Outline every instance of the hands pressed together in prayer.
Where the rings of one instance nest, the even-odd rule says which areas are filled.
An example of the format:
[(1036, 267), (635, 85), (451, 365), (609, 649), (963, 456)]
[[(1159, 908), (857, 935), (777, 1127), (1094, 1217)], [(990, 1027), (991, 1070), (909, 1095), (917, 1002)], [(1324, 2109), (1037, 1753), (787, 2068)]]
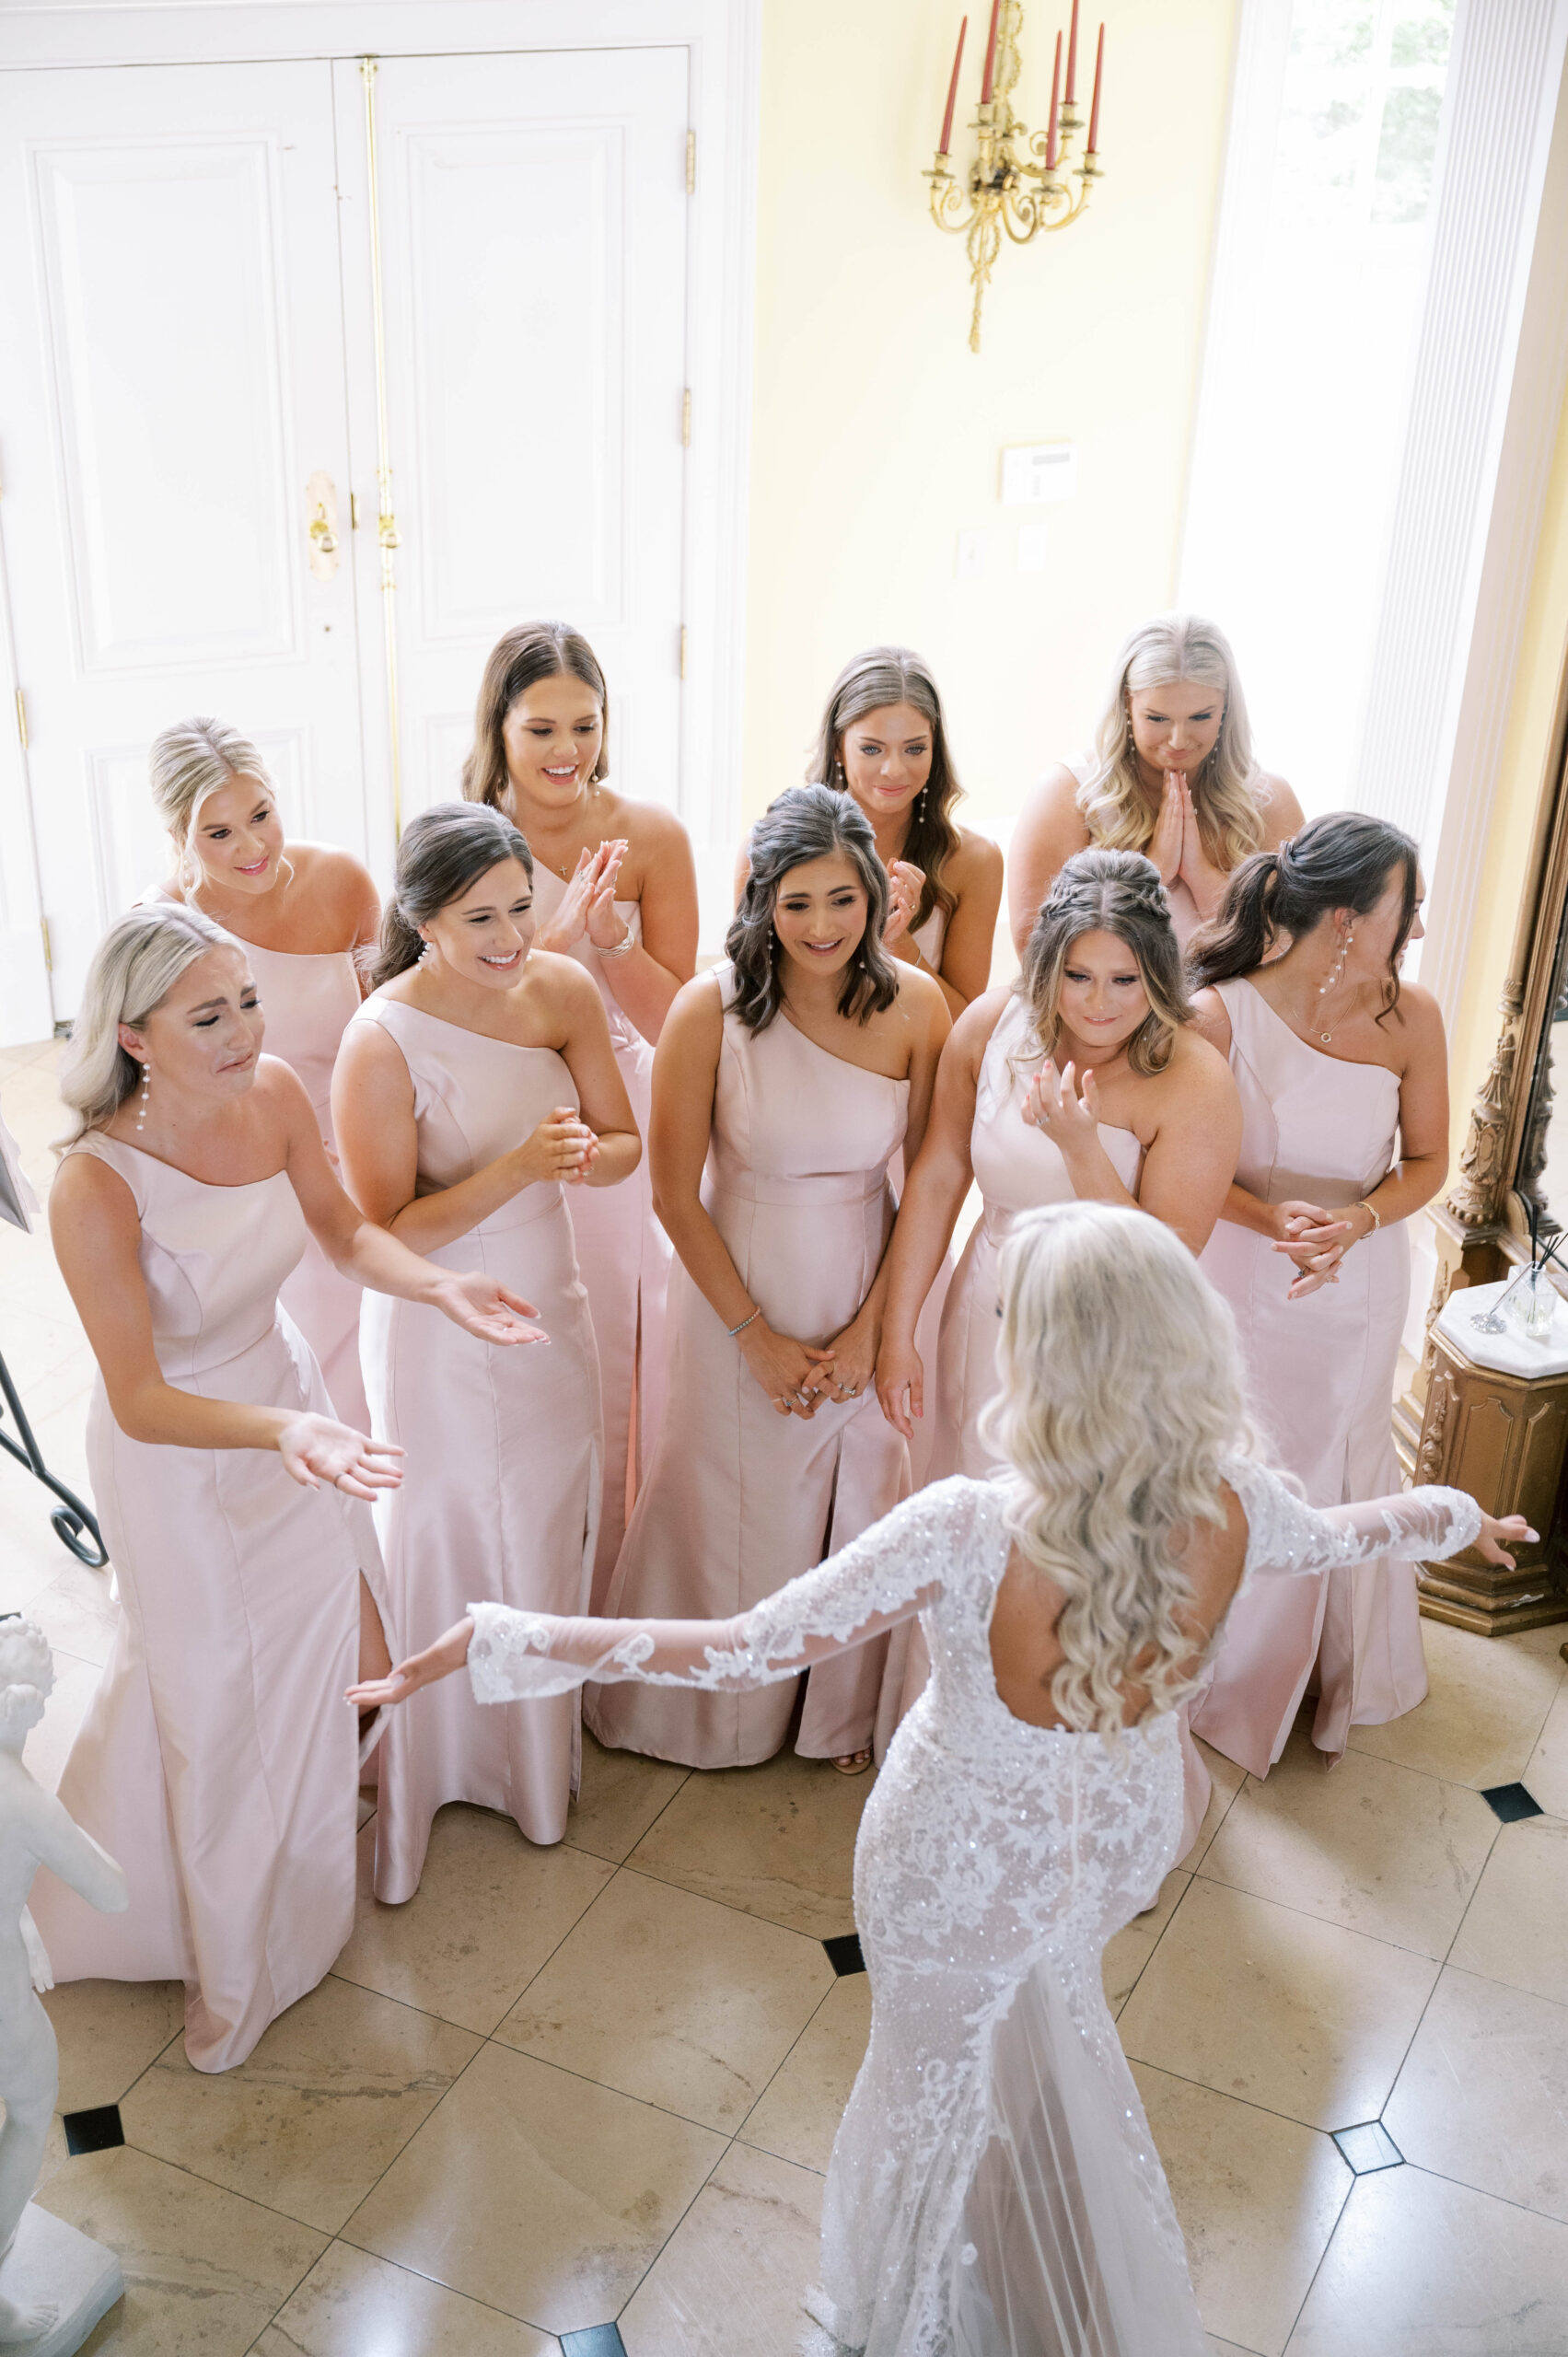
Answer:
[(1162, 880), (1167, 887), (1179, 877), (1186, 883), (1201, 913), (1207, 918), (1219, 907), (1228, 880), (1225, 873), (1213, 865), (1206, 854), (1189, 782), (1181, 771), (1167, 771), (1159, 813), (1145, 855), (1158, 867)]

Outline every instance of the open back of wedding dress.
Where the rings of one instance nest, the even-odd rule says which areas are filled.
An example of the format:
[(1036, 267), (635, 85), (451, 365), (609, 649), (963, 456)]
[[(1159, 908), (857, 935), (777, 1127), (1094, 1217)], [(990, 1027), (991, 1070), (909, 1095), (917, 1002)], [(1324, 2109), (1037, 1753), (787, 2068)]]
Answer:
[[(1108, 1938), (1153, 1901), (1179, 1846), (1182, 1803), (1177, 1715), (1166, 1712), (1113, 1738), (1026, 1724), (1003, 1705), (993, 1677), (989, 1626), (1010, 1546), (1001, 1485), (956, 1478), (923, 1490), (834, 1557), (727, 1622), (570, 1620), (477, 1605), (470, 1674), (482, 1702), (558, 1694), (591, 1677), (736, 1690), (796, 1675), (813, 1662), (920, 1613), (932, 1661), (931, 1679), (899, 1729), (863, 1817), (855, 1864), (855, 1913), (874, 1996), (871, 2040), (836, 2141), (825, 2194), (821, 2287), (806, 2301), (818, 2328), (802, 2345), (830, 2357), (1207, 2357), (1167, 2185), (1100, 1988), (1100, 1956)], [(1444, 1558), (1473, 1540), (1481, 1522), (1469, 1498), (1441, 1489), (1318, 1513), (1256, 1462), (1225, 1467), (1249, 1522), (1246, 1577), (1312, 1571), (1381, 1554)]]

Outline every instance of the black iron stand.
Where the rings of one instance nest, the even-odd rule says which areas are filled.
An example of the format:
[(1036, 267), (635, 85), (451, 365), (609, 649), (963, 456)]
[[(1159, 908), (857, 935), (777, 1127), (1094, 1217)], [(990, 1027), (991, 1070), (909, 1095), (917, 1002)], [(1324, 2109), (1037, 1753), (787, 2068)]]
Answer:
[(85, 1504), (48, 1470), (4, 1358), (0, 1355), (0, 1391), (20, 1434), (19, 1442), (0, 1428), (0, 1446), (28, 1469), (62, 1502), (51, 1514), (52, 1526), (62, 1542), (79, 1562), (91, 1568), (105, 1568), (109, 1560), (97, 1518)]

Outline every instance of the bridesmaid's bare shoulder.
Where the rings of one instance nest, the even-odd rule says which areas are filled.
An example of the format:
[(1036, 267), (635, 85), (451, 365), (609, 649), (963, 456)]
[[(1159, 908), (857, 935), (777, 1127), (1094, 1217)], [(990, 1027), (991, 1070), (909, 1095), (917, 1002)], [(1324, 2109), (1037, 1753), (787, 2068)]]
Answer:
[(1439, 1004), (1432, 992), (1417, 982), (1401, 982), (1398, 1005), (1383, 1028), (1386, 1033), (1396, 1033), (1402, 1051), (1402, 1062), (1406, 1067), (1419, 1057), (1434, 1056), (1446, 1062), (1447, 1047), (1444, 1019)]
[(1179, 1103), (1184, 1118), (1201, 1117), (1204, 1121), (1230, 1122), (1232, 1116), (1239, 1134), (1240, 1110), (1238, 1091), (1225, 1055), (1193, 1025), (1178, 1028), (1169, 1062), (1155, 1081), (1166, 1104)]
[(372, 937), (379, 923), (380, 905), (374, 882), (364, 864), (340, 845), (293, 840), (286, 845), (286, 856), (296, 869), (293, 887), (312, 910), (345, 931), (351, 942)]
[(1191, 1001), (1193, 1015), (1192, 1028), (1200, 1038), (1211, 1044), (1228, 1062), (1233, 1035), (1228, 1011), (1216, 988), (1210, 986), (1194, 993)]
[(1260, 848), (1272, 851), (1292, 837), (1305, 823), (1305, 816), (1292, 787), (1278, 774), (1263, 772), (1254, 777), (1252, 788), (1263, 826)]
[(990, 837), (970, 827), (958, 826), (959, 847), (944, 866), (941, 881), (959, 900), (978, 889), (992, 888), (999, 898), (1004, 871), (1003, 851)]

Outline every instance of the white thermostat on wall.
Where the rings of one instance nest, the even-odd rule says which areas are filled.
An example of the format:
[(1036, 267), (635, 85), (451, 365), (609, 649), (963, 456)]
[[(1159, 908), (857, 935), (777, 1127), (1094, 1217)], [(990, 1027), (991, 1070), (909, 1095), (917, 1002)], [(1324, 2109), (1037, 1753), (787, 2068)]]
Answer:
[(1076, 494), (1077, 446), (1068, 443), (1005, 447), (1002, 453), (1002, 501), (1008, 505), (1031, 505), (1066, 501)]

